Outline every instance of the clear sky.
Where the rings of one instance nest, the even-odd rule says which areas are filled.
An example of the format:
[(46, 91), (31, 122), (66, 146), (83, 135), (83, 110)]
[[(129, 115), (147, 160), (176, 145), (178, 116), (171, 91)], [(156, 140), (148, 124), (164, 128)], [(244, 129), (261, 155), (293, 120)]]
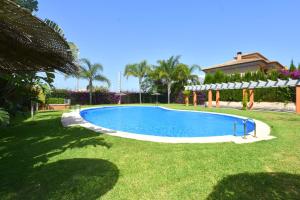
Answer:
[[(146, 60), (153, 65), (159, 59), (165, 59), (172, 55), (182, 55), (181, 62), (188, 64), (197, 64), (204, 67), (220, 63), (232, 59), (237, 51), (248, 52), (259, 51), (269, 59), (278, 61), (287, 66), (293, 58), (297, 65), (300, 61), (300, 16), (299, 12), (300, 0), (251, 0), (246, 1), (236, 0), (126, 0), (39, 0), (39, 11), (35, 14), (41, 18), (48, 18), (59, 24), (63, 29), (68, 40), (76, 43), (80, 50), (80, 57), (87, 57), (93, 62), (100, 62), (104, 67), (104, 74), (112, 81), (111, 90), (117, 90), (117, 75), (120, 70), (123, 74), (125, 64)], [(57, 88), (64, 88), (75, 89), (76, 83), (75, 79), (66, 79), (61, 75), (57, 75), (54, 84)], [(122, 81), (122, 88), (126, 90), (138, 90), (137, 78), (122, 79)], [(80, 80), (80, 88), (86, 88), (87, 82)]]

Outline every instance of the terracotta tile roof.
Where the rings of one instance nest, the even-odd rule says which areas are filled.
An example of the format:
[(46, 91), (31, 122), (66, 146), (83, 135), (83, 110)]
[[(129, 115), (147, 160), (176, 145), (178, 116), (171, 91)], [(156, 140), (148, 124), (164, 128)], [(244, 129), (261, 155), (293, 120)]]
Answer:
[(235, 60), (231, 60), (224, 63), (211, 66), (203, 69), (203, 70), (210, 69), (219, 68), (229, 66), (235, 65), (239, 64), (252, 62), (259, 61), (264, 61), (263, 59), (255, 58), (253, 59), (247, 59)]
[(254, 62), (261, 61), (267, 64), (273, 63), (277, 63), (279, 65), (284, 68), (279, 62), (275, 61), (270, 61), (265, 57), (261, 54), (257, 52), (253, 52), (255, 53), (246, 53), (241, 55), (241, 59), (237, 59), (237, 57), (234, 57), (234, 59), (221, 64), (214, 65), (203, 69), (203, 71), (217, 68), (221, 68), (225, 67), (230, 66), (241, 64)]

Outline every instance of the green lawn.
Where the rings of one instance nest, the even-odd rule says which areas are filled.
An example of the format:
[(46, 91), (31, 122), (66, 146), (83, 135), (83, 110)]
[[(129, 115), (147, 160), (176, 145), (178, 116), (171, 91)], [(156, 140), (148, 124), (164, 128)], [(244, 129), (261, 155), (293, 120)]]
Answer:
[[(276, 139), (249, 144), (220, 143), (216, 144), (165, 144), (139, 141), (115, 137), (96, 133), (80, 127), (63, 128), (60, 123), (61, 112), (40, 112), (34, 121), (20, 119), (15, 119), (10, 127), (0, 130), (0, 199), (95, 199), (99, 198), (104, 199), (252, 199), (300, 199), (300, 116), (290, 113), (283, 113), (233, 110), (229, 109), (204, 109), (206, 110), (236, 114), (254, 118), (264, 121), (272, 127), (272, 135), (276, 136)], [(171, 105), (167, 107), (182, 109), (195, 109), (179, 105)]]

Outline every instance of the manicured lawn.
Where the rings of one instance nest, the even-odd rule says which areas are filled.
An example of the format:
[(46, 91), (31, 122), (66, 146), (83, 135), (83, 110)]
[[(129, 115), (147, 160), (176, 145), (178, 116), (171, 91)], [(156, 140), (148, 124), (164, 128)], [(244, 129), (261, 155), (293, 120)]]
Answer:
[[(228, 109), (204, 109), (206, 110), (236, 114), (255, 118), (264, 121), (272, 127), (272, 135), (278, 137), (273, 140), (247, 144), (222, 143), (216, 144), (163, 144), (126, 139), (95, 133), (80, 127), (63, 128), (60, 123), (61, 112), (40, 112), (34, 121), (28, 120), (16, 119), (10, 127), (5, 129), (0, 129), (0, 199), (95, 199), (99, 198), (108, 199), (265, 199), (300, 199), (300, 116), (291, 113), (253, 112)], [(195, 109), (179, 105), (170, 105), (169, 107), (181, 109)]]

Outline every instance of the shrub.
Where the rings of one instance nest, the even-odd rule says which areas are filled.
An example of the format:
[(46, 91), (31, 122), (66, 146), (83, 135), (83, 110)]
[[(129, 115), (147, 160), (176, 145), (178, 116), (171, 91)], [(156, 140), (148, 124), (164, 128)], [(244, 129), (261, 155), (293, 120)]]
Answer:
[(48, 104), (64, 104), (64, 98), (48, 98), (46, 102)]
[[(84, 105), (89, 104), (89, 92), (86, 91), (80, 92), (66, 90), (56, 89), (51, 92), (51, 93), (47, 95), (47, 99), (52, 98), (72, 99), (71, 100), (71, 104), (77, 104)], [(102, 90), (101, 91), (97, 91), (93, 92), (93, 104), (114, 104), (118, 103), (120, 96), (113, 92), (110, 92)], [(139, 101), (139, 93), (135, 92), (126, 92), (126, 96), (122, 96), (122, 103), (138, 103)], [(155, 103), (156, 101), (156, 96), (151, 93), (143, 93), (142, 96), (142, 102), (145, 103)], [(161, 103), (166, 103), (167, 101), (167, 95), (165, 94), (160, 94), (162, 95), (158, 95), (158, 101)], [(170, 96), (172, 97), (172, 101), (176, 99), (177, 96)]]
[[(221, 82), (215, 78), (219, 78), (218, 77), (226, 82), (232, 82), (249, 81), (253, 80), (254, 81), (262, 80), (264, 81), (268, 79), (274, 80), (281, 79), (286, 79), (290, 78), (295, 79), (300, 79), (300, 70), (294, 70), (292, 73), (288, 70), (282, 70), (278, 71), (271, 71), (270, 73), (266, 74), (261, 71), (254, 73), (246, 73), (243, 77), (239, 74), (228, 75), (224, 75), (225, 78), (220, 75), (220, 72), (216, 75), (210, 74), (206, 74), (204, 84), (214, 83)], [(295, 102), (296, 98), (295, 87), (287, 87), (283, 88), (255, 88), (255, 101), (260, 102), (264, 101), (269, 102)], [(220, 101), (242, 101), (242, 89), (238, 89), (234, 90), (220, 90)], [(213, 91), (213, 99), (215, 99), (215, 91)]]

